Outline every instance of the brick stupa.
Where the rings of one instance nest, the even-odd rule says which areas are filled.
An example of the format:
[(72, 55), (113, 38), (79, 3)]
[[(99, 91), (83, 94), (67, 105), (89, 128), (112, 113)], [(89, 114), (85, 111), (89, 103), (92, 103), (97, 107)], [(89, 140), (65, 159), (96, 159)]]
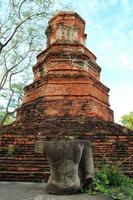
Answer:
[(133, 176), (133, 161), (132, 157), (133, 153), (133, 131), (114, 123), (113, 118), (113, 114), (109, 104), (109, 89), (100, 82), (100, 75), (101, 69), (96, 62), (96, 56), (89, 50), (85, 46), (86, 41), (85, 26), (85, 22), (77, 13), (71, 12), (61, 12), (53, 17), (49, 22), (46, 32), (47, 40), (47, 48), (37, 56), (37, 64), (33, 67), (34, 77), (34, 82), (24, 88), (24, 101), (22, 105), (18, 110), (16, 121), (11, 124), (11, 125), (0, 127), (0, 181), (43, 181), (49, 177), (49, 164), (46, 158), (34, 153), (35, 146), (35, 142), (38, 138), (42, 138), (46, 140), (56, 140), (72, 138), (88, 139), (93, 143), (93, 153), (95, 166), (99, 166), (99, 163), (105, 158), (107, 158), (108, 162), (113, 162), (119, 164), (124, 173), (130, 176)]
[[(104, 85), (100, 81), (100, 75), (101, 69), (96, 62), (96, 56), (89, 50), (85, 46), (87, 36), (84, 31), (85, 31), (85, 22), (77, 13), (71, 12), (63, 12), (54, 16), (49, 22), (48, 27), (46, 31), (47, 41), (47, 48), (37, 56), (37, 64), (33, 67), (34, 77), (34, 82), (25, 88), (24, 100), (24, 104), (26, 104), (41, 97), (45, 100), (44, 110), (45, 116), (96, 116), (107, 121), (113, 121), (113, 113), (109, 105), (109, 89)], [(22, 116), (18, 111), (17, 120), (21, 119)]]

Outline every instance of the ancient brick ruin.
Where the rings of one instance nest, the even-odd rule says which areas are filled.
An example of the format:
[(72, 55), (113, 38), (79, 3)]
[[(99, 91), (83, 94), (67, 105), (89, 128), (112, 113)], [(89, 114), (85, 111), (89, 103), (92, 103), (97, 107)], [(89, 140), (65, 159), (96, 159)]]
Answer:
[[(73, 137), (91, 140), (93, 145), (93, 152), (95, 165), (98, 165), (103, 158), (108, 158), (109, 161), (114, 162), (122, 162), (121, 167), (124, 173), (132, 177), (133, 163), (131, 156), (133, 152), (132, 146), (133, 142), (132, 131), (124, 127), (114, 123), (113, 118), (113, 114), (109, 104), (109, 89), (100, 82), (100, 76), (101, 68), (96, 62), (96, 57), (91, 51), (86, 48), (85, 44), (87, 36), (84, 32), (85, 28), (85, 22), (77, 13), (71, 12), (63, 12), (56, 15), (50, 20), (46, 31), (47, 41), (47, 48), (37, 56), (37, 64), (33, 67), (34, 77), (34, 82), (24, 88), (24, 100), (23, 105), (18, 109), (16, 121), (11, 125), (0, 127), (0, 180), (36, 181), (43, 181), (49, 174), (49, 167), (47, 159), (34, 153), (34, 146), (36, 139), (43, 138), (47, 140)], [(11, 156), (9, 155), (10, 147), (14, 149)]]
[[(109, 106), (109, 100), (108, 95), (109, 89), (104, 85), (100, 81), (100, 73), (101, 69), (96, 62), (96, 56), (90, 51), (85, 47), (85, 41), (87, 36), (84, 32), (85, 28), (85, 22), (78, 14), (74, 13), (62, 13), (54, 17), (49, 21), (49, 25), (46, 31), (47, 41), (47, 48), (37, 56), (37, 64), (33, 68), (34, 76), (34, 80), (32, 84), (28, 85), (25, 89), (24, 101), (24, 105), (36, 99), (41, 98), (45, 100), (45, 106), (44, 110), (45, 115), (50, 116), (62, 116), (66, 115), (73, 116), (97, 116), (107, 121), (113, 121), (113, 113)], [(21, 120), (23, 116), (20, 109), (17, 116), (17, 120)]]

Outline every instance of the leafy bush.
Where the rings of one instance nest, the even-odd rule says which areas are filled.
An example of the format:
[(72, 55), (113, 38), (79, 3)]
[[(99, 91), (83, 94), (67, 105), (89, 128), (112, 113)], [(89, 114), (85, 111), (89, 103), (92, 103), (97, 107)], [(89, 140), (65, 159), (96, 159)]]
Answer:
[(15, 146), (10, 144), (7, 148), (7, 155), (9, 156), (13, 156), (15, 152)]
[(104, 164), (102, 165), (101, 165), (100, 169), (97, 170), (96, 173), (95, 177), (92, 182), (89, 186), (87, 190), (86, 188), (83, 192), (90, 194), (95, 194), (99, 192), (105, 193), (114, 199), (121, 200), (132, 200), (133, 198), (133, 179), (131, 179), (123, 175), (121, 171), (117, 166), (109, 164)]

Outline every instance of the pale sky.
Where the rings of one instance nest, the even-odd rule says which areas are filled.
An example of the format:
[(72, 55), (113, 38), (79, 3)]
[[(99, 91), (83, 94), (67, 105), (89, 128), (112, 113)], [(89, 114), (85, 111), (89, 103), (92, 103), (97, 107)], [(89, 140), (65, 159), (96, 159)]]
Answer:
[(110, 101), (111, 107), (114, 111), (115, 122), (119, 122), (121, 116), (128, 113), (133, 110), (133, 0), (72, 0), (58, 1), (56, 2), (64, 2), (63, 4), (65, 5), (70, 3), (70, 7), (80, 15), (86, 22), (86, 32), (88, 37), (87, 44), (87, 48), (91, 50), (97, 57), (97, 63), (101, 66), (102, 70), (101, 75), (101, 80), (104, 84), (110, 88)]

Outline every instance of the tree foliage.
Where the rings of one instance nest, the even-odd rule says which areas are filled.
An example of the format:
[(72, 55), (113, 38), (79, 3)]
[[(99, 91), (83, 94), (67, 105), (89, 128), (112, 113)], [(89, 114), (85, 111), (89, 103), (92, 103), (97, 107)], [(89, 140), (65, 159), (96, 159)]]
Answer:
[(6, 119), (10, 118), (9, 116), (13, 117), (16, 110), (20, 104), (23, 95), (22, 88), (32, 79), (31, 70), (36, 56), (40, 51), (40, 50), (44, 49), (44, 43), (41, 42), (44, 41), (44, 31), (47, 24), (47, 21), (55, 10), (54, 7), (54, 0), (5, 0), (7, 1), (0, 0), (1, 13), (0, 14), (0, 103), (1, 101), (0, 109), (1, 113), (0, 116), (0, 120), (1, 126)]
[(122, 116), (120, 121), (121, 121), (122, 124), (128, 128), (133, 130), (133, 112), (128, 113), (130, 114), (126, 114)]

